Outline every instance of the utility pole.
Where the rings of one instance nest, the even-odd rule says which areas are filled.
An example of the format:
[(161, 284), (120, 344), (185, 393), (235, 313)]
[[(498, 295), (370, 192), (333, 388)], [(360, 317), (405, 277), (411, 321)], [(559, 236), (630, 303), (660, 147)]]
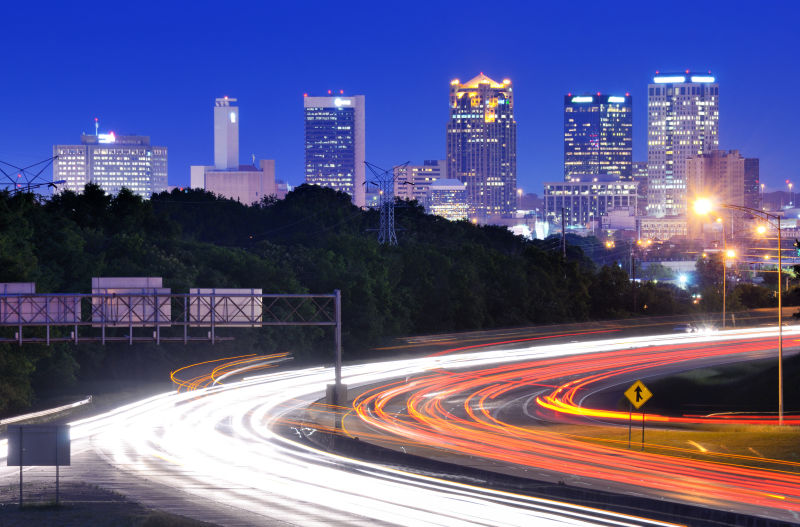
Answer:
[(561, 215), (562, 237), (561, 244), (562, 246), (562, 257), (566, 260), (566, 249), (565, 226), (565, 209), (563, 206), (561, 209)]
[(638, 312), (637, 291), (637, 286), (635, 270), (635, 265), (634, 248), (631, 244), (631, 251), (630, 255), (631, 265), (632, 285), (633, 291), (633, 312), (636, 313)]
[(373, 179), (368, 182), (378, 187), (379, 191), (379, 200), (380, 222), (378, 234), (378, 240), (379, 244), (398, 245), (395, 229), (394, 200), (394, 186), (396, 169), (406, 167), (408, 162), (394, 167), (388, 170), (384, 170), (377, 166), (365, 161), (365, 164), (372, 173)]

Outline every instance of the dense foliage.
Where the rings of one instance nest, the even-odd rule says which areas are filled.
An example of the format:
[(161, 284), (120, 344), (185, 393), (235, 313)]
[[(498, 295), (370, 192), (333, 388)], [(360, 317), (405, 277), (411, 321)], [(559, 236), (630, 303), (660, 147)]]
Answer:
[[(597, 269), (570, 238), (567, 259), (563, 259), (554, 240), (527, 241), (503, 228), (448, 221), (428, 214), (413, 201), (396, 209), (400, 244), (394, 247), (378, 245), (374, 231), (378, 224), (378, 213), (355, 208), (347, 195), (318, 187), (301, 185), (283, 201), (268, 200), (250, 207), (200, 191), (166, 192), (146, 202), (126, 191), (112, 198), (91, 184), (82, 195), (66, 192), (41, 203), (29, 194), (0, 194), (0, 282), (36, 282), (38, 292), (89, 292), (91, 276), (161, 276), (174, 293), (188, 292), (189, 287), (247, 287), (277, 293), (342, 291), (345, 353), (350, 357), (366, 354), (383, 337), (401, 335), (628, 316), (632, 308), (632, 288), (625, 271), (614, 265)], [(314, 327), (228, 331), (237, 340), (225, 345), (83, 345), (0, 345), (0, 414), (28, 405), (45, 388), (56, 389), (76, 380), (154, 375), (164, 377), (169, 369), (205, 356), (291, 350), (298, 360), (330, 360), (331, 331)], [(667, 287), (649, 285), (639, 290), (640, 312), (667, 314), (685, 310), (689, 302)], [(4, 329), (3, 336), (13, 336), (13, 329)]]

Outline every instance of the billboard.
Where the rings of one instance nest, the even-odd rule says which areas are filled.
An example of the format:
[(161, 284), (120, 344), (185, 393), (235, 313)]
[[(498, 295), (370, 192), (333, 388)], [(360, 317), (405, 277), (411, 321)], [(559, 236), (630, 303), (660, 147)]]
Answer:
[(262, 289), (202, 288), (191, 288), (189, 302), (189, 321), (192, 326), (212, 326), (212, 320), (215, 327), (237, 327), (248, 326), (253, 327), (260, 326), (262, 318)]

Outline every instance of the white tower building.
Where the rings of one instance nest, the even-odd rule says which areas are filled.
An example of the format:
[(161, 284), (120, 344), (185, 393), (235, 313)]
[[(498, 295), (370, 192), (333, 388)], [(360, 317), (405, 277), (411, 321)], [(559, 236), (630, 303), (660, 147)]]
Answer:
[(214, 162), (216, 170), (237, 170), (239, 166), (239, 110), (236, 98), (224, 97), (215, 99), (214, 118)]

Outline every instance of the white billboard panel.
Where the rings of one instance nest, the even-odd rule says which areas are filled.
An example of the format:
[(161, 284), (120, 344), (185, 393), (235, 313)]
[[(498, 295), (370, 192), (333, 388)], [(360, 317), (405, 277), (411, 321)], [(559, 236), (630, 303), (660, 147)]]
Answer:
[(253, 327), (260, 326), (262, 315), (262, 289), (208, 288), (191, 288), (190, 293), (189, 304), (189, 318), (191, 326), (212, 326), (212, 320), (215, 327), (237, 327), (248, 326)]

